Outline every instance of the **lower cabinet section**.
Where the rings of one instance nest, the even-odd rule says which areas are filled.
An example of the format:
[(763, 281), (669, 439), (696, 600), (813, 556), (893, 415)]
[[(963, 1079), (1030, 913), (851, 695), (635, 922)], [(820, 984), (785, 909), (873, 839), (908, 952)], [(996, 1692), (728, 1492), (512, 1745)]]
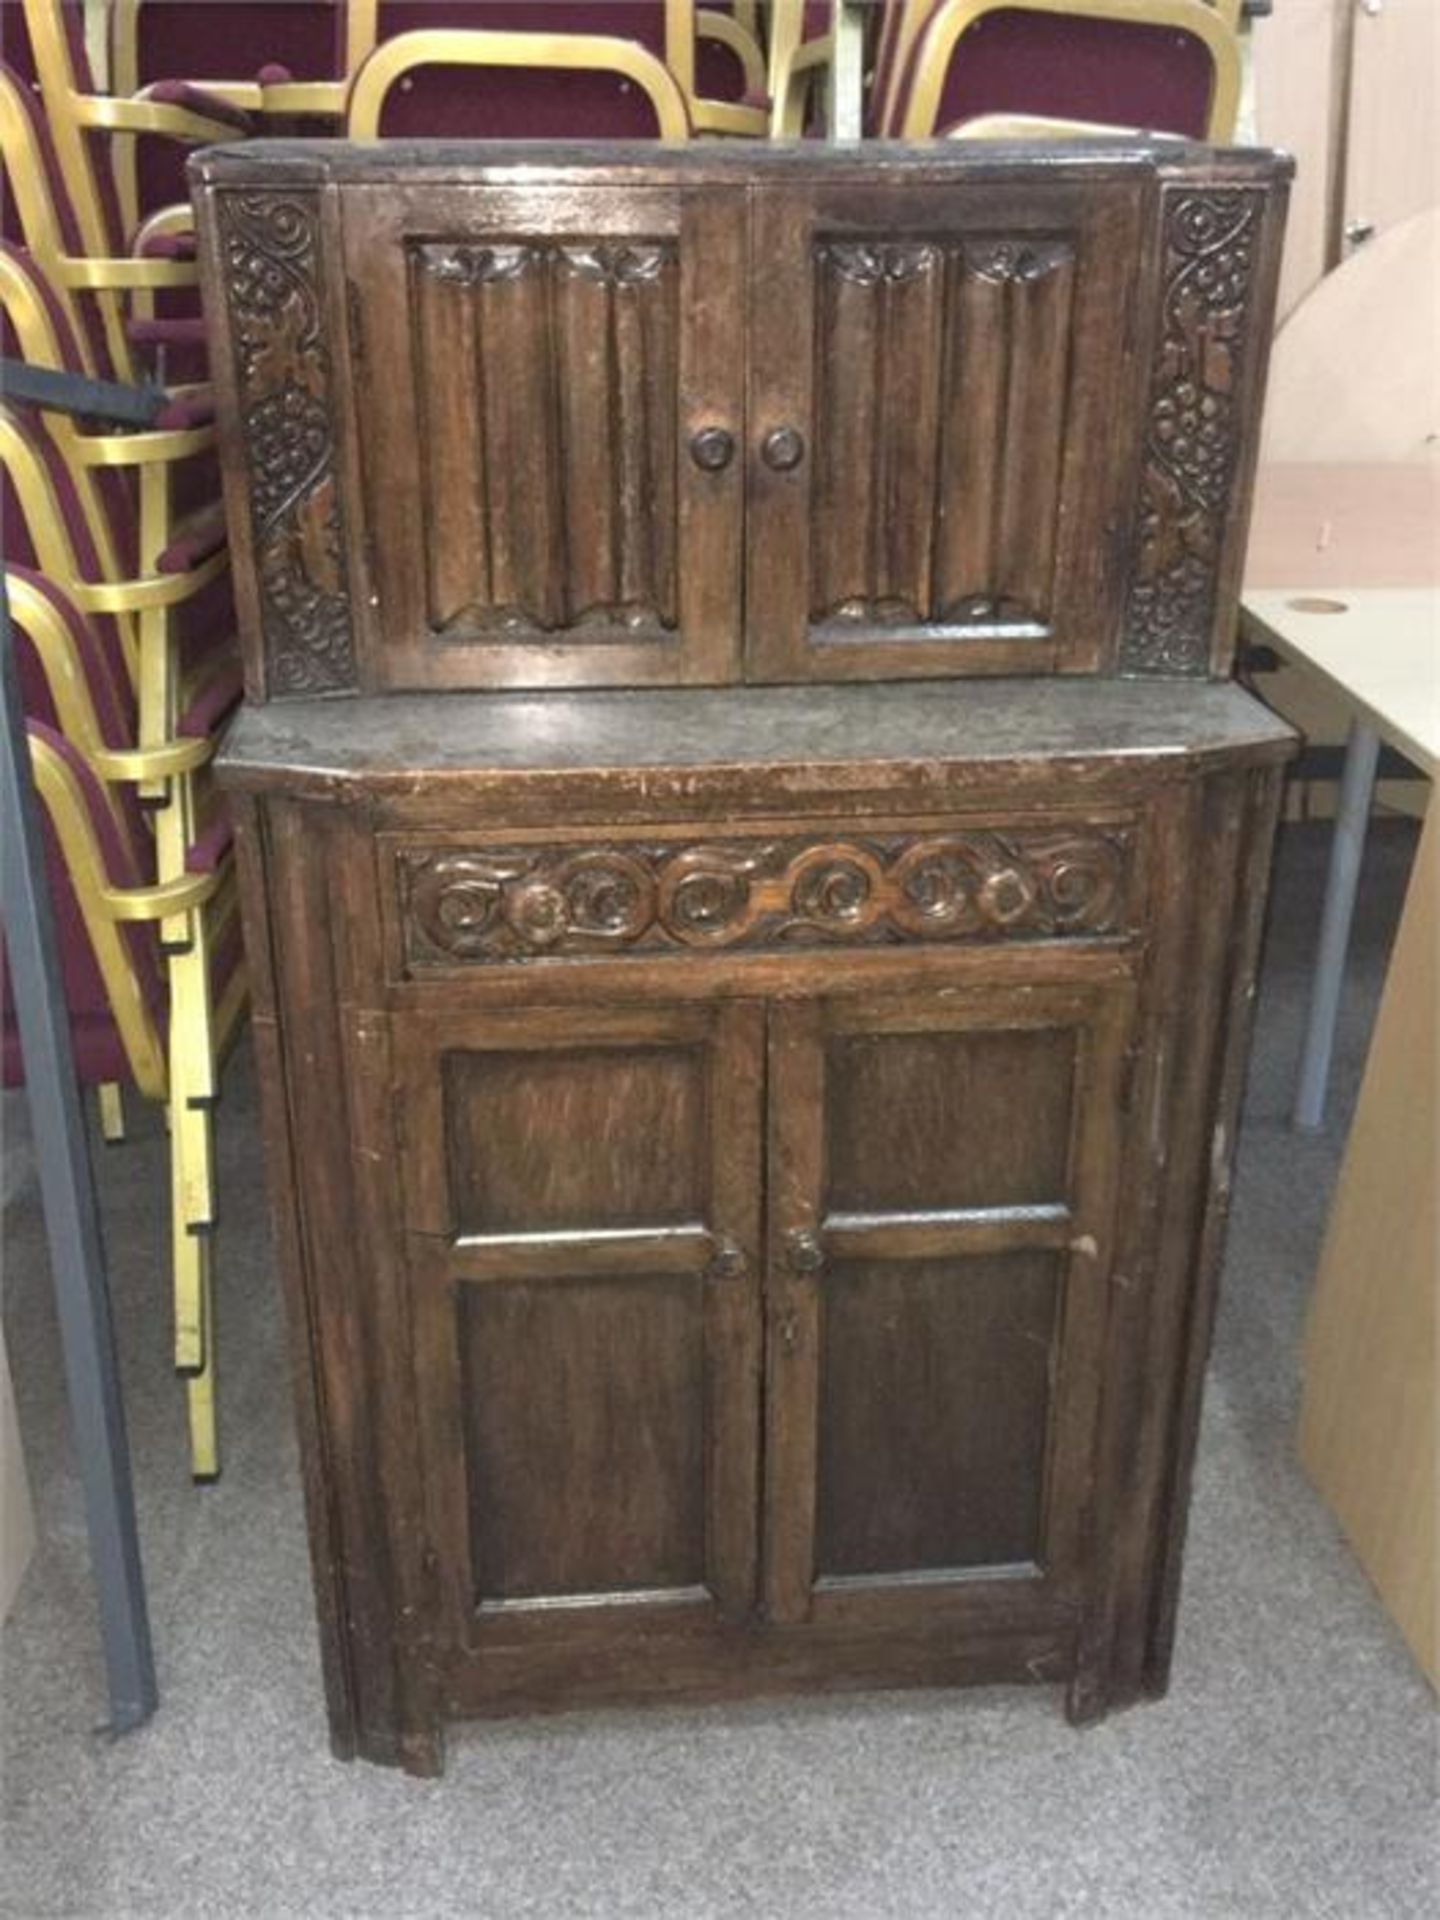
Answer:
[(581, 1691), (646, 1689), (723, 1685), (737, 1670), (780, 1678), (848, 1645), (866, 1654), (871, 1674), (934, 1657), (937, 1620), (958, 1657), (1001, 1667), (1012, 1654), (1062, 1672), (1079, 1597), (1113, 1229), (1122, 1065), (1133, 1022), (1133, 983), (1069, 984), (1060, 959), (1053, 979), (1020, 987), (897, 978), (883, 991), (736, 1001), (404, 1015), (394, 1022), (405, 1143), (402, 1175), (427, 1535), (441, 1601), (435, 1652), (443, 1687), (462, 1703), (570, 1687), (581, 1647), (598, 1666)]
[[(908, 895), (918, 926), (864, 917), (864, 892), (838, 891), (820, 919), (778, 919), (757, 947), (726, 921), (636, 948), (631, 893), (595, 881), (588, 853), (571, 861), (584, 933), (532, 953), (501, 937), (505, 875), (562, 836), (555, 820), (490, 828), (503, 863), (455, 799), (447, 825), (281, 794), (240, 804), (239, 843), (334, 1749), (433, 1773), (452, 1718), (647, 1699), (996, 1680), (1061, 1683), (1077, 1720), (1164, 1690), (1283, 739), (1264, 734), (1258, 764), (1153, 770), (1141, 754), (1092, 759), (1076, 819), (1128, 822), (1126, 909), (1114, 922), (1035, 920), (1021, 911), (930, 937), (918, 921), (954, 904), (923, 885)], [(407, 942), (406, 895), (388, 892), (397, 847), (451, 847), (464, 834), (465, 887), (433, 905), (438, 932), (418, 958)], [(703, 824), (643, 821), (589, 831), (665, 850), (684, 834), (688, 874), (709, 858)], [(1008, 836), (1065, 830), (1067, 790), (1048, 773)], [(1002, 814), (994, 797), (924, 831), (966, 848)], [(840, 833), (835, 816), (744, 830), (776, 846)]]

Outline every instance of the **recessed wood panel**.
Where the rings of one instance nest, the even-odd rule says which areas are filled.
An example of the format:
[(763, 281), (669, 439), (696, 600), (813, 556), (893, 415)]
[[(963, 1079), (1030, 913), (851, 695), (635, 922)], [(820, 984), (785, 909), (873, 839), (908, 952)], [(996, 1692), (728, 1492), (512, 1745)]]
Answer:
[(476, 1284), (459, 1290), (463, 1436), (475, 1597), (484, 1601), (702, 1586), (706, 1577), (704, 1473), (705, 1414), (702, 1286), (697, 1276), (641, 1276), (604, 1281)]
[(1051, 619), (1061, 463), (1066, 427), (1075, 277), (1074, 244), (1058, 239), (873, 244), (827, 241), (816, 248), (816, 378), (811, 623), (834, 634), (874, 623), (899, 629), (950, 626), (1047, 629)]
[(701, 1219), (708, 1201), (706, 1064), (700, 1050), (678, 1047), (576, 1048), (449, 1052), (444, 1059), (444, 1129), (453, 1213), (458, 1232), (495, 1234), (664, 1225)]
[(956, 1260), (841, 1262), (826, 1272), (822, 1289), (816, 1553), (820, 1578), (1023, 1564), (1040, 1560), (1051, 1363), (1059, 1292), (1059, 1256), (1041, 1251)]
[(430, 630), (442, 639), (553, 634), (575, 627), (630, 634), (673, 630), (676, 620), (678, 251), (673, 241), (621, 240), (611, 242), (416, 245), (410, 259), (415, 319), (411, 376), (424, 425), (424, 541)]
[(827, 1045), (826, 1204), (831, 1211), (889, 1212), (1056, 1203), (1068, 1194), (1076, 1033), (1072, 1027), (997, 1031), (971, 1030), (831, 1035)]

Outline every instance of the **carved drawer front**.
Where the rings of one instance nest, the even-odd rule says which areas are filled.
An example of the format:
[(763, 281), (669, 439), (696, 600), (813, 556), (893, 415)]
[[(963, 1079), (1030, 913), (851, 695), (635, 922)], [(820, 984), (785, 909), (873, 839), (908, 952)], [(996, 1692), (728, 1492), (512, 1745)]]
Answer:
[(966, 824), (918, 831), (818, 831), (560, 843), (506, 842), (389, 843), (402, 970), (411, 977), (462, 967), (726, 951), (741, 953), (976, 942), (1097, 939), (1130, 934), (1139, 914), (1137, 825), (1123, 820), (1105, 825), (1028, 823)]
[(383, 687), (681, 682), (733, 676), (740, 595), (740, 306), (734, 294), (743, 271), (743, 201), (654, 188), (615, 193), (474, 188), (348, 197), (346, 244), (376, 618), (368, 678)]
[(1000, 183), (905, 191), (768, 187), (757, 195), (750, 438), (756, 453), (750, 502), (748, 644), (752, 675), (780, 679), (1099, 669), (1113, 658), (1135, 472), (1136, 375), (1126, 356), (1140, 274), (1141, 194), (1134, 184), (1051, 185), (1033, 179), (1020, 194)]

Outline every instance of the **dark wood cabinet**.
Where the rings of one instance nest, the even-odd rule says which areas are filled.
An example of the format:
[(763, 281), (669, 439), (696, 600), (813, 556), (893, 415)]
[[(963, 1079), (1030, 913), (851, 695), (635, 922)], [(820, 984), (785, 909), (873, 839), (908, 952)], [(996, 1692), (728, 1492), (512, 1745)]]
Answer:
[(1076, 1720), (1164, 1689), (1269, 854), (1288, 732), (1224, 677), (1283, 187), (1271, 157), (1166, 147), (860, 153), (609, 150), (541, 162), (496, 148), (330, 148), (322, 143), (208, 155), (199, 191), (251, 699), (223, 755), (234, 804), (334, 1747), (433, 1772), (450, 1718), (600, 1702), (980, 1680), (1061, 1682)]
[(278, 142), (212, 151), (197, 163), (219, 395), (236, 444), (228, 482), (252, 697), (320, 691), (804, 681), (1040, 673), (1227, 674), (1285, 195), (1285, 169), (1272, 154), (1141, 145), (1017, 150), (980, 143), (793, 150), (712, 143), (666, 154), (602, 147), (540, 160), (520, 149)]

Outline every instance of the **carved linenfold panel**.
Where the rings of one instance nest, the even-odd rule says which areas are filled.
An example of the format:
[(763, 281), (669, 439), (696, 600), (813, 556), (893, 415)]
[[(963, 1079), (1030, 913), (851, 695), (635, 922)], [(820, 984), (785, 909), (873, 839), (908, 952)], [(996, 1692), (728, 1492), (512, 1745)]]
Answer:
[(412, 371), (422, 424), (425, 505), (422, 529), (430, 627), (441, 638), (555, 636), (579, 627), (592, 642), (607, 627), (622, 635), (667, 633), (676, 625), (678, 254), (672, 241), (503, 244), (423, 243), (412, 248), (415, 359)]
[(1134, 837), (1129, 827), (981, 830), (826, 841), (799, 838), (658, 845), (400, 850), (397, 868), (406, 957), (411, 966), (520, 960), (538, 955), (703, 950), (1108, 935), (1129, 926)]
[(816, 422), (811, 618), (819, 626), (1026, 628), (1043, 635), (1050, 619), (1074, 309), (1075, 249), (1064, 237), (977, 236), (945, 242), (825, 243), (817, 249)]
[(341, 507), (336, 486), (330, 361), (323, 339), (319, 287), (319, 208), (316, 196), (294, 191), (282, 195), (222, 193), (216, 196), (241, 429), (245, 446), (258, 591), (270, 690), (279, 693), (318, 693), (352, 685), (355, 679)]
[(1121, 662), (1128, 673), (1206, 673), (1209, 664), (1218, 566), (1244, 425), (1237, 398), (1245, 360), (1255, 349), (1251, 314), (1265, 193), (1252, 189), (1196, 189), (1175, 186), (1163, 193), (1163, 305), (1159, 324), (1145, 443), (1138, 530)]

